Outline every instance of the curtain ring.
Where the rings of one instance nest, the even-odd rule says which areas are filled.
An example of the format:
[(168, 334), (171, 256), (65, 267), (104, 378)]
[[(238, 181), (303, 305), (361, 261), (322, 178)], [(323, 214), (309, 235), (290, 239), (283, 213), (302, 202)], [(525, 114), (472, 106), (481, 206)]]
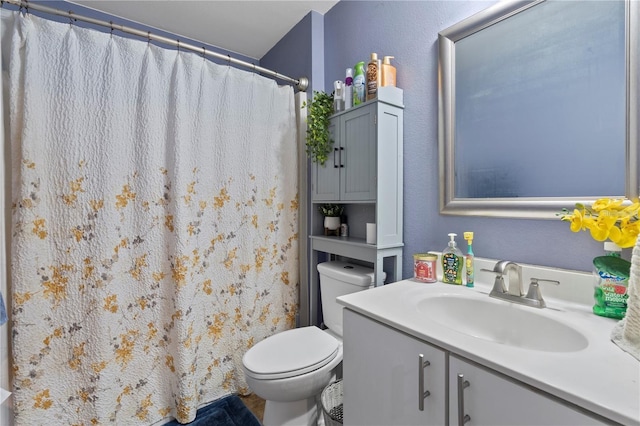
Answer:
[(231, 56), (228, 54), (227, 56), (228, 66), (231, 66)]
[(203, 45), (202, 50), (202, 56), (204, 60), (206, 56), (206, 49)]
[(151, 33), (149, 30), (147, 33), (148, 44), (150, 44), (151, 40)]
[(110, 35), (113, 36), (114, 28), (114, 26), (113, 21), (109, 21), (110, 27)]
[(75, 20), (75, 18), (73, 16), (73, 11), (69, 10), (68, 12), (69, 18), (69, 24), (71, 28), (73, 24)]
[(28, 14), (29, 12), (28, 6), (28, 2), (20, 2), (19, 7), (19, 13), (24, 13)]
[(180, 50), (180, 41), (178, 38), (177, 43), (177, 49), (179, 53)]

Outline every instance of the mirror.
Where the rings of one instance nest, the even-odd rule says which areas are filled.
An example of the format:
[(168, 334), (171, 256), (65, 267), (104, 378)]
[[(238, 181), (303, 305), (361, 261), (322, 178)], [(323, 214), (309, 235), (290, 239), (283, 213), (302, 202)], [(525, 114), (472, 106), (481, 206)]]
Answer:
[(626, 0), (577, 2), (538, 0), (534, 1), (503, 1), (439, 33), (439, 126), (440, 210), (442, 214), (555, 219), (562, 208), (572, 208), (576, 202), (589, 203), (600, 197), (638, 197), (638, 176), (639, 50), (640, 2)]

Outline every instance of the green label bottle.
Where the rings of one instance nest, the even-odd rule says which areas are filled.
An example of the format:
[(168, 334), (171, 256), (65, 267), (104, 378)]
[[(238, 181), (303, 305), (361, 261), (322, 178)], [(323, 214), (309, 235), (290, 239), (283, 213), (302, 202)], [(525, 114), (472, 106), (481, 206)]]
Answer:
[(457, 248), (455, 240), (456, 233), (449, 233), (450, 240), (447, 247), (443, 251), (442, 259), (443, 275), (442, 282), (451, 284), (462, 285), (463, 259), (463, 253)]

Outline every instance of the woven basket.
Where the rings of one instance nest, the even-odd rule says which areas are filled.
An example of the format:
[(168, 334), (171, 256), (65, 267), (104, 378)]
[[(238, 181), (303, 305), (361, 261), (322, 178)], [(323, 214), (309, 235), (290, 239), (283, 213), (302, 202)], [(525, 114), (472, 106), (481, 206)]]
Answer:
[(343, 390), (342, 379), (339, 380), (328, 385), (323, 391), (321, 395), (321, 401), (324, 420), (326, 426), (337, 426), (343, 424)]

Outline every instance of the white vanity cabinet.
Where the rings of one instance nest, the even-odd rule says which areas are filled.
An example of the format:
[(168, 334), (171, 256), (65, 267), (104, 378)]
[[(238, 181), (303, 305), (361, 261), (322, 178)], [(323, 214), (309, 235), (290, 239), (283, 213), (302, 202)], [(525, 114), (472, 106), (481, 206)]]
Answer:
[[(445, 352), (439, 349), (352, 311), (344, 309), (344, 340), (343, 377), (344, 401), (344, 425), (444, 425), (446, 410), (446, 385)], [(420, 407), (420, 392), (424, 394), (428, 391), (429, 395), (424, 397), (422, 411)], [(419, 380), (421, 376), (420, 369), (422, 369), (423, 385), (421, 389)]]
[[(344, 425), (469, 425), (555, 425), (590, 425), (605, 424), (603, 420), (559, 399), (547, 395), (536, 389), (489, 369), (470, 362), (463, 358), (345, 307), (344, 312), (344, 357), (343, 361)], [(419, 403), (422, 395), (423, 406)]]
[(470, 363), (450, 353), (449, 358), (449, 425), (507, 425), (511, 426), (522, 425), (578, 425), (582, 426), (604, 424), (595, 418), (583, 413), (564, 403), (546, 396), (531, 388), (482, 367)]

